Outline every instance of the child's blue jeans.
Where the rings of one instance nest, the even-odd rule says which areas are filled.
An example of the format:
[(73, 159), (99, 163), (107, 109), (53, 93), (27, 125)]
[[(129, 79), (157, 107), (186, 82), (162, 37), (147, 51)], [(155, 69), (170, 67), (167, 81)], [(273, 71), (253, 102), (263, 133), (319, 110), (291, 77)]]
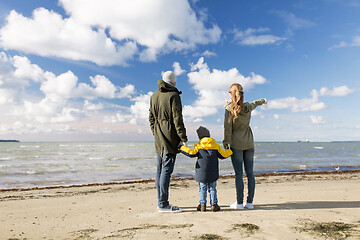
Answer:
[(218, 203), (216, 185), (216, 181), (209, 183), (205, 183), (199, 182), (200, 201), (201, 206), (202, 205), (205, 205), (207, 201), (207, 190), (209, 191), (210, 197), (210, 201), (211, 205), (217, 204)]

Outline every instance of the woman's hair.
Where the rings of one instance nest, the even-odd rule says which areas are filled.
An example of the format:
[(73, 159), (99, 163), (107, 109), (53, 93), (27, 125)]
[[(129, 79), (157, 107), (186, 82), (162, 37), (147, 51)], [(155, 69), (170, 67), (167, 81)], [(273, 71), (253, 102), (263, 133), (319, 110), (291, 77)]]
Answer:
[(238, 117), (239, 113), (241, 112), (244, 100), (243, 88), (240, 84), (236, 83), (235, 83), (231, 85), (229, 89), (229, 92), (231, 96), (230, 108), (229, 113), (230, 111), (229, 122), (230, 122)]

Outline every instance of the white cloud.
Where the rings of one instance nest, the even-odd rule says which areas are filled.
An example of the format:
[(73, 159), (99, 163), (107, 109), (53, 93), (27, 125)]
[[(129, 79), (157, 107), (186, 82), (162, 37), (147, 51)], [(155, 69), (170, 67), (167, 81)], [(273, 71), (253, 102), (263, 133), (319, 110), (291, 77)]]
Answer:
[(203, 122), (203, 119), (201, 118), (196, 118), (192, 121), (195, 123)]
[(286, 40), (286, 38), (280, 37), (274, 35), (268, 34), (263, 34), (270, 31), (270, 29), (268, 28), (260, 28), (256, 29), (248, 28), (248, 29), (244, 31), (240, 31), (236, 29), (234, 31), (234, 41), (241, 45), (248, 45), (252, 46), (259, 45), (274, 44), (279, 43), (282, 41)]
[(122, 88), (115, 86), (109, 79), (104, 76), (100, 75), (96, 75), (95, 77), (89, 77), (93, 87), (85, 83), (78, 83), (78, 78), (70, 71), (67, 72), (56, 76), (53, 74), (48, 73), (46, 81), (43, 82), (40, 89), (47, 97), (54, 100), (58, 99), (75, 98), (83, 98), (92, 99), (101, 97), (110, 99), (117, 98), (127, 98), (134, 94), (134, 85), (129, 84)]
[(135, 94), (135, 89), (134, 85), (131, 84), (127, 84), (125, 87), (121, 88), (122, 87), (117, 87), (116, 98), (129, 98), (133, 95)]
[(70, 98), (74, 96), (75, 93), (74, 93), (77, 86), (78, 78), (70, 71), (68, 71), (57, 76), (54, 74), (49, 74), (46, 81), (43, 82), (40, 88), (40, 89), (46, 96), (48, 98), (54, 101), (62, 101), (62, 99)]
[(0, 45), (5, 49), (13, 49), (42, 56), (52, 56), (76, 60), (84, 60), (93, 62), (99, 65), (126, 65), (126, 62), (138, 51), (136, 43), (132, 41), (126, 41), (121, 45), (117, 44), (105, 34), (105, 29), (101, 28), (94, 30), (88, 25), (77, 22), (70, 18), (63, 19), (61, 15), (43, 8), (34, 9), (32, 18), (27, 18), (13, 10), (8, 16), (6, 25), (0, 29)]
[(290, 30), (294, 30), (312, 27), (316, 25), (314, 22), (298, 17), (294, 14), (289, 12), (283, 11), (271, 11), (273, 12), (279, 16), (286, 22), (289, 27)]
[(310, 118), (313, 124), (324, 124), (327, 122), (325, 121), (324, 121), (322, 116), (319, 116), (311, 115)]
[(355, 91), (351, 89), (345, 85), (339, 87), (335, 87), (331, 90), (325, 87), (322, 87), (320, 90), (320, 95), (323, 96), (345, 96), (350, 94), (354, 92)]
[(139, 122), (143, 123), (147, 123), (148, 121), (149, 114), (150, 98), (153, 93), (151, 92), (146, 93), (148, 94), (143, 94), (134, 98), (130, 99), (135, 103), (130, 106), (130, 110), (131, 118), (130, 123), (135, 124), (137, 124)]
[(187, 0), (170, 1), (160, 0), (135, 0), (131, 1), (103, 0), (59, 0), (59, 5), (65, 9), (69, 17), (64, 17), (56, 12), (41, 8), (34, 9), (32, 17), (25, 17), (14, 10), (7, 16), (5, 25), (0, 29), (0, 46), (6, 49), (13, 49), (43, 56), (52, 56), (76, 60), (90, 61), (100, 65), (125, 65), (137, 55), (143, 61), (155, 61), (158, 54), (165, 54), (172, 51), (192, 50), (198, 45), (218, 42), (222, 32), (216, 24), (209, 28), (205, 26), (206, 17), (197, 18), (196, 14)]
[(84, 113), (82, 110), (74, 108), (69, 108), (66, 107), (62, 108), (61, 112), (56, 115), (55, 117), (51, 117), (50, 119), (50, 123), (65, 123), (74, 122), (80, 119), (84, 114)]
[(103, 121), (107, 123), (128, 122), (131, 124), (136, 125), (140, 124), (144, 125), (144, 124), (148, 125), (149, 110), (150, 102), (150, 98), (153, 93), (154, 92), (149, 92), (146, 94), (142, 94), (131, 99), (129, 100), (133, 102), (134, 102), (130, 107), (124, 110), (118, 112), (114, 115), (109, 116), (105, 116)]
[(335, 45), (329, 48), (329, 50), (335, 49), (335, 48), (352, 47), (359, 47), (360, 45), (360, 36), (356, 36), (354, 37), (353, 38), (353, 39), (351, 43), (348, 43), (344, 41), (342, 41), (338, 44)]
[(212, 52), (208, 50), (204, 51), (201, 55), (205, 57), (208, 57), (214, 56), (218, 55), (214, 52)]
[(41, 82), (44, 80), (44, 76), (45, 72), (38, 66), (35, 64), (31, 64), (30, 60), (28, 58), (19, 56), (14, 56), (13, 60), (13, 64), (16, 69), (15, 70), (13, 75), (17, 78), (24, 79), (28, 79), (32, 80), (36, 82)]
[(210, 50), (206, 50), (202, 53), (200, 53), (198, 52), (193, 54), (194, 57), (198, 57), (200, 56), (205, 57), (209, 57), (216, 56), (218, 55), (214, 52), (208, 51)]
[(253, 87), (258, 84), (264, 84), (267, 80), (259, 74), (252, 73), (247, 77), (243, 76), (235, 67), (226, 71), (215, 69), (211, 70), (205, 62), (202, 56), (197, 63), (191, 65), (191, 72), (188, 74), (189, 82), (195, 90), (199, 98), (191, 105), (186, 105), (183, 110), (184, 116), (188, 119), (194, 119), (212, 115), (217, 113), (219, 109), (223, 107), (229, 98), (228, 89), (232, 83), (239, 83), (243, 86), (245, 91)]
[(262, 119), (266, 118), (265, 117), (262, 112), (257, 110), (253, 110), (251, 114), (251, 116), (256, 117), (254, 116), (259, 117)]
[[(96, 102), (98, 98), (110, 99), (119, 98), (130, 98), (135, 92), (134, 85), (128, 84), (124, 87), (115, 86), (109, 79), (104, 76), (97, 75), (94, 77), (90, 77), (91, 86), (79, 81), (78, 77), (72, 72), (68, 71), (57, 76), (51, 72), (45, 71), (35, 64), (32, 64), (28, 58), (17, 56), (12, 57), (0, 52), (0, 78), (1, 82), (0, 87), (0, 111), (4, 113), (2, 117), (2, 123), (11, 123), (15, 119), (22, 119), (26, 122), (24, 127), (38, 125), (37, 129), (44, 125), (49, 124), (68, 123), (75, 122), (88, 116), (89, 111), (101, 111), (104, 107), (102, 103)], [(81, 99), (85, 100), (83, 105), (80, 103)], [(39, 88), (34, 90), (27, 90), (35, 87)], [(89, 99), (95, 101), (90, 103)], [(10, 126), (11, 129), (18, 130)]]
[(14, 96), (15, 94), (13, 90), (9, 89), (4, 89), (0, 88), (0, 105), (4, 105), (6, 104), (13, 103), (14, 101)]
[(296, 97), (292, 97), (282, 98), (270, 100), (266, 106), (267, 109), (289, 109), (293, 112), (317, 111), (324, 109), (326, 107), (324, 103), (323, 102), (319, 102), (318, 97), (318, 93), (316, 90), (312, 90), (311, 94), (312, 96), (311, 98), (297, 99)]
[(59, 134), (71, 132), (74, 130), (69, 126), (64, 124), (60, 124), (44, 125), (36, 125), (29, 123), (25, 123), (21, 121), (15, 121), (15, 122), (8, 124), (0, 124), (0, 134), (3, 135), (9, 134), (11, 135), (16, 134), (22, 136), (20, 135), (29, 134), (43, 134), (50, 133)]
[(261, 114), (261, 112), (257, 110), (253, 110), (251, 114), (253, 116), (260, 116)]
[(89, 111), (93, 111), (102, 110), (104, 107), (102, 103), (94, 104), (92, 103), (87, 100), (85, 100), (84, 103), (84, 109)]
[(178, 62), (175, 62), (173, 63), (174, 73), (177, 77), (178, 76), (186, 72), (187, 71), (183, 70)]

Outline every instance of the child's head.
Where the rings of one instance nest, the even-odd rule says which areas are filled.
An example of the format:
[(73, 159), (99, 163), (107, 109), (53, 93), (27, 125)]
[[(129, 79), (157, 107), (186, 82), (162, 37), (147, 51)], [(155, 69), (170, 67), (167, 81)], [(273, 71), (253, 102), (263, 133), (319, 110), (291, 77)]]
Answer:
[(210, 137), (210, 133), (208, 129), (202, 126), (201, 126), (197, 129), (197, 133), (200, 140), (201, 139), (205, 137)]

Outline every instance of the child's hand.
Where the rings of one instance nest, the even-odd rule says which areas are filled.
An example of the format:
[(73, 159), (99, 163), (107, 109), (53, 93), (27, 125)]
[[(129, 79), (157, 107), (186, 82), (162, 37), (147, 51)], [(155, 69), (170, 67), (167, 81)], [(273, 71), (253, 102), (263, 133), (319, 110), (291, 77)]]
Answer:
[(224, 145), (223, 143), (224, 149), (229, 149), (229, 146), (226, 142)]
[(183, 142), (183, 144), (187, 147), (188, 147), (187, 142)]

